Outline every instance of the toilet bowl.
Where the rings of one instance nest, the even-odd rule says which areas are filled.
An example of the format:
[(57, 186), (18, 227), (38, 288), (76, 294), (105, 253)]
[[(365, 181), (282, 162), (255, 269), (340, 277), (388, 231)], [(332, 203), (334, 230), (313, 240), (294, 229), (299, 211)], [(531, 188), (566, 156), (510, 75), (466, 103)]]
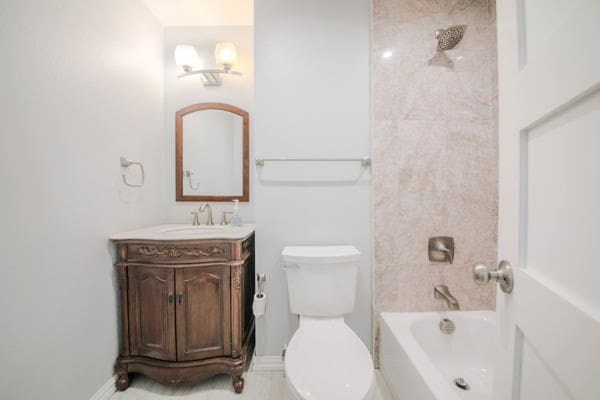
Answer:
[(351, 246), (298, 246), (285, 248), (282, 254), (286, 271), (291, 312), (299, 315), (299, 327), (289, 342), (285, 355), (285, 368), (287, 381), (294, 398), (298, 400), (370, 400), (374, 398), (375, 384), (373, 364), (370, 353), (362, 341), (344, 321), (343, 315), (353, 312), (359, 254), (357, 249)]

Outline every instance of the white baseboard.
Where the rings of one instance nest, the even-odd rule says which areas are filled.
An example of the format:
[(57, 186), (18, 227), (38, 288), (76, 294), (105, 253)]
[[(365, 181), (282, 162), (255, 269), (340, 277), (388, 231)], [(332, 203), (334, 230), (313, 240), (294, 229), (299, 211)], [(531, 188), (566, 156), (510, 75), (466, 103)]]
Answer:
[(258, 356), (254, 355), (252, 361), (251, 370), (256, 371), (284, 371), (284, 364), (283, 360), (281, 356)]
[(116, 379), (116, 375), (110, 378), (89, 400), (109, 400), (116, 391), (115, 383)]

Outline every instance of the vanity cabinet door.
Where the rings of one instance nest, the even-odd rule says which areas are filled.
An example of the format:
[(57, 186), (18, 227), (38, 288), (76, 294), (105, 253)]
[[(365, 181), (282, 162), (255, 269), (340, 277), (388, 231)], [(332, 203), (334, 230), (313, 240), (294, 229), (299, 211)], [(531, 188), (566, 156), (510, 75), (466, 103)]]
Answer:
[(221, 356), (231, 355), (230, 297), (230, 267), (226, 265), (212, 265), (207, 266), (187, 267), (176, 270), (176, 309), (177, 331), (177, 359), (181, 361), (202, 359)]
[(176, 360), (175, 343), (175, 291), (174, 272), (173, 268), (134, 266), (129, 266), (128, 270), (129, 280), (129, 302), (130, 354), (149, 357), (162, 360)]

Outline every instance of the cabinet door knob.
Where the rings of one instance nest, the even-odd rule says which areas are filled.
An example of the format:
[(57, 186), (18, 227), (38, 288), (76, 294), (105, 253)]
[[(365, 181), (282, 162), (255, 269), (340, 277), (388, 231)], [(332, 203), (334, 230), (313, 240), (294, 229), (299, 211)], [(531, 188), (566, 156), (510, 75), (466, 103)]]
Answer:
[(172, 304), (173, 302), (173, 293), (171, 292), (169, 292), (167, 297), (168, 299), (168, 303)]
[(178, 303), (181, 304), (182, 304), (182, 300), (183, 294), (182, 292), (178, 292)]

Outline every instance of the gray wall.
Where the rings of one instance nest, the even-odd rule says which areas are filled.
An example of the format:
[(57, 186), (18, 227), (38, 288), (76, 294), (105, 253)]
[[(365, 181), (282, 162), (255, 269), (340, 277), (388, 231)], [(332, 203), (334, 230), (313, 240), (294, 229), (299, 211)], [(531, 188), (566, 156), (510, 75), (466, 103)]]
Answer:
[[(367, 156), (370, 147), (369, 76), (369, 48), (370, 4), (368, 0), (297, 1), (293, 0), (255, 0), (255, 88), (254, 139), (256, 156)], [(362, 252), (355, 311), (345, 319), (366, 344), (371, 348), (371, 322), (372, 314), (370, 218), (371, 214), (370, 189), (370, 172), (353, 165), (286, 166), (271, 164), (257, 170), (254, 181), (255, 198), (257, 271), (267, 273), (267, 314), (257, 323), (257, 355), (278, 355), (294, 331), (297, 319), (289, 314), (287, 291), (280, 256), (283, 246), (309, 244), (353, 244)]]
[[(0, 386), (3, 399), (35, 400), (44, 399), (76, 400), (89, 399), (113, 374), (112, 368), (118, 347), (117, 328), (116, 282), (113, 272), (113, 249), (106, 238), (110, 233), (154, 224), (163, 221), (164, 151), (162, 144), (162, 28), (140, 1), (3, 0), (0, 6), (0, 89), (0, 157), (1, 207), (0, 253), (2, 269), (0, 349)], [(146, 169), (146, 186), (142, 189), (128, 189), (121, 182), (119, 160), (121, 154), (143, 162)]]

